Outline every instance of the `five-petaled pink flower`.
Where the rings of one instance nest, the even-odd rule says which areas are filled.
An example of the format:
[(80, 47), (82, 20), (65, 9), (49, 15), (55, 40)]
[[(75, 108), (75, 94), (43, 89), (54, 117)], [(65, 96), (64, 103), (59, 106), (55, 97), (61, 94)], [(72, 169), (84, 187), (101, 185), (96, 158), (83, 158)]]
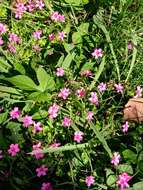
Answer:
[(19, 145), (17, 144), (11, 144), (8, 150), (8, 152), (11, 156), (15, 156), (20, 150)]
[(55, 36), (52, 32), (50, 35), (49, 33), (49, 37), (48, 35), (50, 41), (52, 42), (55, 38)]
[(125, 172), (121, 174), (118, 176), (118, 178), (117, 183), (120, 189), (121, 190), (123, 190), (129, 187), (129, 184), (128, 183), (132, 177), (128, 175), (129, 174)]
[(98, 58), (102, 57), (103, 56), (102, 49), (100, 47), (99, 49), (95, 48), (92, 54), (93, 57), (97, 59)]
[(129, 41), (127, 48), (128, 46), (128, 50), (131, 50), (129, 51), (133, 50), (133, 44), (130, 42)]
[(91, 98), (90, 96), (89, 101), (93, 104), (98, 105), (99, 104), (98, 97), (96, 92), (91, 92)]
[(84, 88), (81, 88), (76, 90), (76, 94), (78, 98), (81, 98), (85, 96), (86, 92)]
[(20, 112), (18, 107), (14, 107), (14, 108), (10, 113), (10, 117), (13, 119), (18, 119), (20, 116), (21, 112)]
[(38, 30), (34, 32), (33, 33), (33, 37), (38, 40), (39, 39), (40, 39), (42, 34), (42, 30)]
[(39, 122), (35, 123), (37, 122), (33, 122), (34, 128), (33, 129), (33, 133), (35, 133), (39, 132), (43, 130), (41, 123)]
[(93, 119), (94, 113), (91, 111), (90, 110), (87, 114), (86, 120), (87, 119), (88, 121), (92, 121)]
[(53, 190), (53, 189), (50, 183), (49, 182), (45, 183), (45, 181), (42, 185), (41, 190)]
[(55, 21), (56, 22), (65, 22), (65, 16), (58, 13), (60, 12), (56, 11), (52, 13), (51, 16), (51, 20)]
[(115, 84), (114, 86), (116, 91), (119, 93), (123, 93), (124, 88), (122, 84), (121, 86), (120, 82), (119, 84)]
[(50, 106), (48, 110), (49, 118), (52, 119), (56, 118), (58, 116), (59, 106), (58, 105), (54, 103), (52, 106)]
[(26, 115), (23, 119), (23, 125), (24, 127), (28, 127), (33, 124), (33, 121), (31, 116)]
[(33, 152), (33, 154), (37, 160), (43, 158), (44, 156), (43, 152), (42, 154), (41, 151), (41, 144), (39, 141), (39, 143), (32, 146), (34, 154)]
[(14, 11), (15, 15), (15, 18), (21, 19), (27, 8), (24, 3), (20, 3), (20, 1), (18, 4), (18, 1), (15, 5)]
[(64, 70), (62, 67), (60, 67), (56, 69), (56, 75), (57, 77), (61, 77), (64, 76), (65, 71)]
[(48, 168), (44, 165), (42, 165), (42, 166), (36, 169), (37, 175), (38, 177), (45, 176), (48, 170)]
[(117, 166), (119, 164), (121, 157), (119, 153), (118, 152), (114, 152), (113, 155), (111, 162), (113, 165)]
[(122, 131), (125, 132), (123, 133), (128, 132), (129, 124), (127, 120), (125, 123), (125, 124), (122, 125)]
[(58, 95), (58, 97), (62, 98), (62, 99), (66, 100), (70, 94), (70, 90), (68, 88), (65, 88), (61, 89)]
[(41, 0), (36, 0), (35, 3), (35, 7), (41, 10), (45, 7), (45, 5), (43, 1)]
[(65, 127), (69, 127), (70, 126), (72, 121), (71, 120), (70, 118), (65, 116), (62, 122), (62, 125)]
[(8, 43), (8, 49), (11, 53), (15, 54), (16, 53), (16, 49), (12, 43)]
[(88, 187), (89, 187), (94, 184), (95, 180), (94, 181), (94, 176), (87, 176), (85, 180), (85, 182), (87, 186)]
[(35, 5), (33, 1), (34, 0), (30, 0), (27, 2), (26, 9), (27, 7), (27, 11), (31, 12), (35, 9)]
[(138, 98), (142, 97), (142, 94), (143, 88), (140, 87), (142, 86), (137, 86), (136, 92), (136, 96), (135, 94), (134, 98)]
[(6, 33), (7, 29), (6, 30), (6, 25), (5, 25), (2, 23), (0, 23), (0, 35), (4, 33)]
[(99, 84), (98, 87), (97, 87), (100, 92), (104, 92), (106, 89), (106, 84), (102, 82), (102, 83)]
[(13, 43), (20, 44), (21, 40), (19, 36), (18, 38), (18, 35), (14, 33), (9, 33), (9, 38), (8, 39), (10, 43)]
[(84, 133), (80, 131), (76, 131), (74, 134), (74, 141), (77, 141), (75, 142), (80, 143), (83, 139), (83, 137)]
[(66, 33), (63, 31), (59, 32), (58, 33), (58, 37), (60, 41), (63, 41), (66, 36)]

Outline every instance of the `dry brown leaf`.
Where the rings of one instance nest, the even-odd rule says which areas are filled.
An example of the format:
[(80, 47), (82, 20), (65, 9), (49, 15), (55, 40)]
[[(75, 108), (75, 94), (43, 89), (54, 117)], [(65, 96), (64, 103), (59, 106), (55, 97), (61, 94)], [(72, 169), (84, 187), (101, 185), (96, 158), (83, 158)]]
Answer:
[(124, 111), (123, 109), (124, 115), (124, 120), (127, 121), (143, 122), (143, 98), (132, 98), (132, 100), (131, 98), (125, 106)]

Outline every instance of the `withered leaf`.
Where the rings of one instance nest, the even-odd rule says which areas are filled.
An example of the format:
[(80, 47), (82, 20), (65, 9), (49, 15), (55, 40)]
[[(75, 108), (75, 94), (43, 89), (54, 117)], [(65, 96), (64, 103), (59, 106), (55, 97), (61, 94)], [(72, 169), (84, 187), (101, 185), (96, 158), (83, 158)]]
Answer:
[(131, 98), (133, 99), (129, 99), (128, 103), (125, 106), (124, 111), (123, 109), (124, 115), (123, 119), (126, 121), (132, 121), (139, 122), (137, 123), (143, 122), (143, 98)]

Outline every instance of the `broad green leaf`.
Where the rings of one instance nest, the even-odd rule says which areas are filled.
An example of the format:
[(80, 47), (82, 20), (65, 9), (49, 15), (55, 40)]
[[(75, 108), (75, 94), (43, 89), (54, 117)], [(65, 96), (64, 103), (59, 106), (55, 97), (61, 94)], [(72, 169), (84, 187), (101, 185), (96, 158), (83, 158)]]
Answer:
[(133, 174), (133, 170), (131, 165), (125, 164), (121, 164), (117, 166), (117, 170), (118, 169), (120, 173), (124, 172), (128, 172), (127, 173), (132, 175)]
[(49, 102), (51, 99), (51, 94), (44, 92), (35, 92), (31, 93), (28, 97), (28, 99), (39, 102)]
[(116, 181), (116, 177), (114, 173), (111, 169), (106, 169), (106, 182), (109, 187), (113, 187), (115, 185)]
[(79, 31), (80, 35), (84, 35), (88, 34), (89, 23), (82, 23), (78, 28), (78, 33)]
[(95, 63), (93, 61), (92, 63), (88, 62), (89, 63), (85, 63), (82, 68), (81, 71), (92, 70), (95, 65)]
[(1, 113), (0, 116), (0, 124), (1, 124), (6, 121), (8, 114), (8, 112), (4, 112), (6, 113)]
[(133, 185), (133, 189), (136, 190), (143, 190), (143, 181), (136, 183)]
[(20, 94), (15, 88), (3, 86), (0, 86), (0, 92), (7, 92), (7, 93), (20, 95)]
[(132, 163), (136, 163), (137, 156), (134, 152), (129, 149), (127, 149), (122, 152), (124, 159)]
[(82, 42), (82, 37), (80, 33), (78, 32), (74, 32), (72, 36), (72, 42), (75, 44), (81, 44)]
[(7, 73), (11, 67), (11, 66), (7, 61), (7, 59), (6, 61), (4, 57), (0, 57), (0, 72), (2, 72)]
[(11, 83), (15, 86), (19, 88), (20, 89), (29, 91), (38, 90), (39, 90), (37, 85), (33, 82), (33, 80), (27, 76), (23, 75), (19, 75), (9, 78), (4, 78), (3, 80), (9, 81)]
[(48, 111), (44, 110), (40, 110), (31, 116), (33, 117), (31, 118), (36, 119), (42, 119), (47, 117), (48, 115)]
[(74, 51), (71, 55), (70, 52), (66, 57), (62, 65), (62, 68), (66, 69), (70, 69), (69, 68), (71, 64), (74, 59), (75, 55)]
[(15, 63), (14, 66), (15, 71), (16, 70), (23, 75), (25, 75), (26, 71), (25, 73), (25, 68), (23, 67), (24, 66), (19, 63)]
[(52, 77), (50, 77), (44, 69), (40, 67), (41, 68), (38, 68), (37, 72), (37, 76), (39, 83), (40, 84), (38, 88), (39, 88), (40, 91), (43, 92), (47, 90), (51, 90), (51, 91), (55, 89), (55, 83)]

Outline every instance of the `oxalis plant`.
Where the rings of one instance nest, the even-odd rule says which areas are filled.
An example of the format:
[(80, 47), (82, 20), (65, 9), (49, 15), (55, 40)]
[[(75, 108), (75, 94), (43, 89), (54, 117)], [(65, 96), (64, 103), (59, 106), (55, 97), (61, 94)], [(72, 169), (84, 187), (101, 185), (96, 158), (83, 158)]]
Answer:
[(143, 21), (142, 17), (143, 5), (142, 1), (124, 0), (43, 0), (1, 0), (0, 5), (0, 189), (15, 190), (55, 190), (85, 190), (89, 189), (100, 190), (143, 190), (143, 145), (142, 140), (143, 136), (142, 115), (142, 72), (143, 68), (142, 53), (142, 33)]

